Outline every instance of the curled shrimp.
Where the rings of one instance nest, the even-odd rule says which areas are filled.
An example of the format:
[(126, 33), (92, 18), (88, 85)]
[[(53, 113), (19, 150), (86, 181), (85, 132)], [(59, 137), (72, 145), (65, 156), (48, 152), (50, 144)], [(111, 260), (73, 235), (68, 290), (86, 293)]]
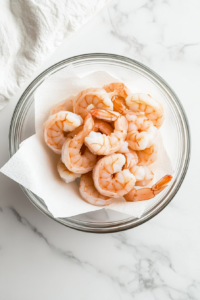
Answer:
[(168, 183), (171, 181), (172, 177), (171, 175), (167, 175), (162, 178), (155, 184), (151, 187), (153, 188), (142, 188), (137, 190), (134, 188), (128, 193), (125, 195), (124, 196), (125, 200), (131, 202), (147, 200), (154, 198), (154, 197), (167, 187), (167, 183)]
[(130, 148), (134, 150), (143, 150), (153, 145), (157, 136), (158, 132), (158, 130), (153, 124), (153, 122), (148, 119), (144, 115), (138, 114), (135, 113), (127, 109), (125, 105), (124, 105), (117, 99), (113, 99), (114, 109), (119, 112), (127, 118), (128, 124), (127, 136), (126, 140), (128, 143)]
[(106, 111), (97, 109), (93, 109), (92, 108), (91, 113), (96, 118), (105, 120), (109, 122), (113, 122), (114, 120), (114, 130), (110, 135), (106, 135), (99, 132), (97, 132), (91, 131), (89, 135), (85, 138), (85, 143), (86, 145), (90, 150), (92, 152), (99, 155), (108, 155), (113, 153), (119, 150), (124, 142), (126, 138), (127, 134), (128, 124), (125, 117), (120, 115), (119, 113), (112, 111)]
[(73, 109), (74, 113), (81, 115), (82, 118), (85, 118), (88, 113), (88, 109), (87, 109), (91, 104), (96, 108), (108, 110), (113, 110), (113, 104), (110, 97), (106, 91), (104, 89), (100, 88), (90, 88), (81, 92), (74, 98)]
[(122, 101), (124, 104), (125, 97), (126, 99), (129, 94), (130, 94), (130, 90), (123, 84), (125, 83), (118, 82), (114, 82), (116, 83), (111, 83), (107, 85), (105, 85), (104, 84), (103, 89), (105, 89), (107, 93), (111, 93), (111, 98), (112, 100), (115, 96), (116, 97)]
[(138, 159), (138, 165), (141, 166), (147, 166), (155, 162), (158, 158), (158, 154), (159, 146), (157, 142), (150, 147), (143, 150), (137, 151)]
[(130, 148), (134, 150), (143, 150), (147, 148), (148, 148), (154, 144), (156, 139), (158, 130), (157, 129), (150, 120), (149, 120), (144, 116), (137, 116), (129, 114), (127, 114), (126, 117), (128, 124), (127, 138), (126, 140), (128, 143)]
[(74, 173), (68, 170), (64, 163), (63, 163), (60, 159), (57, 165), (57, 170), (59, 174), (63, 181), (65, 181), (67, 183), (74, 181), (75, 179), (81, 176), (81, 174)]
[(77, 127), (81, 125), (83, 121), (81, 117), (71, 112), (66, 111), (62, 111), (50, 116), (47, 120), (44, 125), (43, 131), (44, 135), (44, 139), (46, 143), (55, 153), (60, 154), (61, 154), (62, 147), (66, 139), (66, 133), (73, 130)]
[(90, 151), (86, 146), (83, 150), (84, 144), (84, 139), (89, 133), (92, 129), (94, 125), (94, 122), (92, 117), (91, 114), (88, 114), (84, 121), (84, 125), (82, 130), (76, 135), (72, 138), (68, 138), (64, 144), (62, 148), (62, 158), (61, 156), (62, 161), (71, 172), (82, 174), (86, 173), (90, 171), (94, 168), (95, 165), (97, 160), (97, 155), (94, 154), (90, 152)]
[(84, 200), (93, 205), (102, 206), (108, 205), (110, 201), (108, 201), (112, 198), (105, 196), (104, 196), (98, 192), (94, 185), (94, 182), (92, 176), (92, 172), (89, 172), (89, 173), (81, 175), (80, 185), (79, 189), (80, 193)]
[(157, 128), (161, 127), (162, 124), (164, 120), (164, 111), (162, 105), (154, 99), (149, 95), (140, 93), (134, 93), (129, 95), (126, 99), (126, 104), (130, 110), (134, 111), (135, 112), (144, 112), (145, 116), (150, 120), (153, 122), (154, 126), (158, 127)]
[(113, 155), (105, 156), (99, 160), (93, 170), (93, 176), (94, 184), (99, 193), (105, 196), (117, 198), (126, 194), (134, 187), (136, 181), (134, 175), (127, 169), (122, 169), (126, 162), (126, 157), (122, 154), (111, 154)]

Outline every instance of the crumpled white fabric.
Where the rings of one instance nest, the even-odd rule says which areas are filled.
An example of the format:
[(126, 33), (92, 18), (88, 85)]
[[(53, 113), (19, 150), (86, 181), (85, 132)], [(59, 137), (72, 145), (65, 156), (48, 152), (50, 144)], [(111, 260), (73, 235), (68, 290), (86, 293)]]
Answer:
[(78, 29), (100, 10), (110, 0), (1, 0), (0, 15), (0, 110), (4, 107), (9, 99), (17, 90), (32, 74), (35, 69), (62, 43), (65, 38), (66, 38)]

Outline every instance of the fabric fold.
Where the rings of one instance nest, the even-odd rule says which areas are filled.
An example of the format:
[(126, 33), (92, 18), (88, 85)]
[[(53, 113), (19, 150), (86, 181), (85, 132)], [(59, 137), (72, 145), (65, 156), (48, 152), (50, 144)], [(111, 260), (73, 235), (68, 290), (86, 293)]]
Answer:
[(77, 30), (103, 8), (110, 0), (48, 0), (50, 1), (42, 0), (8, 0), (1, 4), (0, 17), (0, 106), (1, 110), (17, 90), (33, 73), (36, 68), (61, 45), (64, 40)]

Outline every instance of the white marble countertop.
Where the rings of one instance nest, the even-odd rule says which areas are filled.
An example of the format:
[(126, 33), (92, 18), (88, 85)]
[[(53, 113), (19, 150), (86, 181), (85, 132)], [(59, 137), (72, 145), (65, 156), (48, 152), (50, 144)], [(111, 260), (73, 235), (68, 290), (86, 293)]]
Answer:
[[(79, 232), (60, 225), (38, 211), (28, 200), (15, 182), (0, 174), (0, 295), (2, 300), (69, 299), (122, 300), (172, 300), (200, 299), (200, 220), (199, 216), (200, 204), (199, 198), (200, 188), (198, 171), (199, 165), (199, 150), (200, 142), (198, 130), (200, 126), (200, 92), (199, 88), (200, 76), (200, 2), (196, 0), (153, 0), (114, 0), (80, 30), (69, 39), (38, 69), (29, 82), (40, 72), (59, 60), (79, 54), (93, 52), (108, 52), (124, 55), (144, 63), (161, 75), (171, 86), (182, 101), (190, 122), (193, 146), (189, 170), (180, 190), (173, 200), (160, 214), (141, 226), (125, 232), (101, 235)], [(0, 114), (0, 167), (8, 160), (8, 134), (10, 120), (18, 98), (26, 86), (25, 85)]]

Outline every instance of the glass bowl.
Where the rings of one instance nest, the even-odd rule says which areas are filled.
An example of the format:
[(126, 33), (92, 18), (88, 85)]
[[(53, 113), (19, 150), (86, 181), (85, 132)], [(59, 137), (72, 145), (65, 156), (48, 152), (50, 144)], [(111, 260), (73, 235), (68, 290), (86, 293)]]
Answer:
[[(58, 222), (66, 226), (79, 230), (97, 233), (102, 233), (115, 232), (132, 228), (146, 222), (157, 214), (165, 207), (166, 207), (176, 194), (182, 183), (187, 171), (190, 157), (190, 136), (188, 122), (183, 108), (177, 96), (165, 81), (153, 71), (144, 65), (126, 57), (110, 54), (85, 54), (66, 59), (50, 67), (39, 75), (28, 87), (24, 92), (18, 102), (14, 111), (11, 122), (9, 136), (9, 146), (10, 156), (14, 155), (19, 148), (21, 142), (35, 133), (34, 120), (34, 94), (36, 90), (46, 78), (72, 63), (78, 75), (83, 76), (94, 71), (99, 70), (110, 72), (123, 80), (123, 76), (127, 77), (137, 83), (146, 82), (149, 89), (153, 89), (156, 93), (162, 99), (166, 115), (166, 120), (162, 128), (162, 135), (174, 169), (173, 180), (165, 190), (156, 196), (156, 200), (143, 214), (140, 218), (137, 218), (108, 209), (104, 209), (68, 218), (54, 218), (47, 208), (43, 200), (27, 189), (22, 186), (20, 186), (30, 201), (41, 211)], [(166, 134), (167, 130), (170, 134)]]

